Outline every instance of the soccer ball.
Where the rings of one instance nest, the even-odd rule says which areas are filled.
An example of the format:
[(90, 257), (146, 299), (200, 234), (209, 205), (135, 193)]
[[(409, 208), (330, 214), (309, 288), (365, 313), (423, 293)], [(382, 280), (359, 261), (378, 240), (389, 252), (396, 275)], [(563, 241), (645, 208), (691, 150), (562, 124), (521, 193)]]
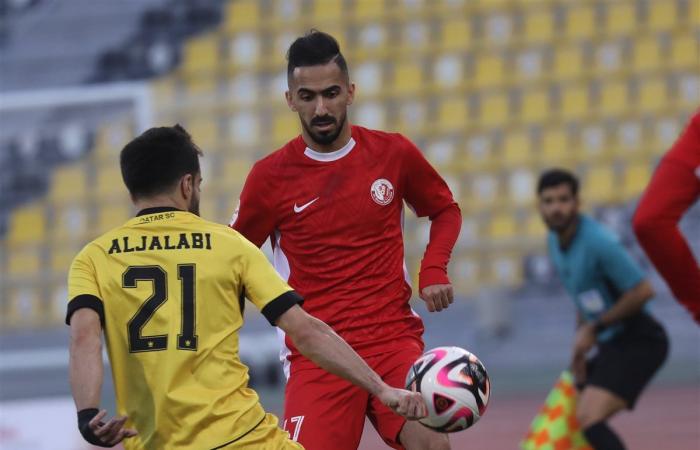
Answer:
[(411, 367), (406, 378), (406, 389), (421, 393), (428, 407), (428, 416), (419, 420), (420, 423), (434, 430), (447, 433), (460, 431), (470, 427), (482, 417), (487, 407), (490, 394), (490, 382), (487, 372), (480, 360), (473, 354), (459, 347), (437, 347), (423, 354)]

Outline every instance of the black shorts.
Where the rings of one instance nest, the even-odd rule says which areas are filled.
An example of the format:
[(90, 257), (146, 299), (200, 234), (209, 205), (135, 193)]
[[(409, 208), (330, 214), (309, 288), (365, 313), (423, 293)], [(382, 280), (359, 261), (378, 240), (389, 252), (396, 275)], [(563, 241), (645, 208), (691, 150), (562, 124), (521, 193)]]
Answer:
[(607, 390), (617, 395), (626, 401), (628, 409), (633, 409), (641, 392), (664, 362), (668, 353), (669, 344), (666, 332), (658, 322), (645, 312), (625, 321), (625, 329), (616, 336), (606, 342), (599, 344), (597, 354), (587, 362), (587, 373), (584, 385), (593, 385)]

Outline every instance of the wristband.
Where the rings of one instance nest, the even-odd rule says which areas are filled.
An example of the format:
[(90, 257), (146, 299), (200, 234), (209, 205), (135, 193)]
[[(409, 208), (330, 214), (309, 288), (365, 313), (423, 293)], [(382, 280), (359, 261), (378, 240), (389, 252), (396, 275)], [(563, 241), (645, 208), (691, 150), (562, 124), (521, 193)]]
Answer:
[(105, 444), (99, 437), (95, 435), (93, 431), (90, 427), (89, 423), (100, 411), (96, 408), (87, 408), (82, 410), (78, 411), (77, 415), (78, 419), (78, 427), (81, 434), (86, 441), (96, 446), (103, 447), (113, 447), (113, 445)]

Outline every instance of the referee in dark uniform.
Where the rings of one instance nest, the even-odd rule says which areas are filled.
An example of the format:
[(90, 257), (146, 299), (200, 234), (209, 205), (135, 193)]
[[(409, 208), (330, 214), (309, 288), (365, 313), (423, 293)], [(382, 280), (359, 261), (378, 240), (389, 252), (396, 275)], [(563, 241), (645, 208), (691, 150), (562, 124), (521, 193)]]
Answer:
[(573, 174), (563, 170), (555, 169), (543, 173), (538, 184), (538, 196), (540, 213), (550, 231), (548, 235), (549, 254), (564, 286), (573, 299), (578, 311), (578, 327), (574, 343), (571, 368), (581, 392), (577, 407), (577, 418), (587, 440), (597, 450), (624, 450), (625, 446), (617, 435), (607, 424), (608, 419), (623, 409), (633, 409), (639, 395), (667, 357), (668, 341), (664, 328), (649, 314), (647, 303), (655, 294), (642, 271), (611, 232), (590, 217), (579, 213), (578, 181)]

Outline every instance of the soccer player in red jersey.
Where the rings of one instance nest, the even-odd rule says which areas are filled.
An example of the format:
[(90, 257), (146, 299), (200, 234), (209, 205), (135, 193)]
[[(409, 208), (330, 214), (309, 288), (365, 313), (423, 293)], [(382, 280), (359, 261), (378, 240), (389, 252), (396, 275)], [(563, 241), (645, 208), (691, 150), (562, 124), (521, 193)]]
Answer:
[(694, 258), (691, 249), (678, 228), (678, 223), (683, 215), (700, 197), (700, 110), (692, 118), (685, 131), (662, 159), (636, 210), (633, 220), (634, 230), (640, 243), (681, 304), (689, 310), (696, 322), (700, 323), (700, 267)]
[[(255, 164), (247, 178), (231, 226), (259, 247), (271, 237), (274, 264), (281, 276), (305, 298), (304, 310), (332, 326), (391, 386), (403, 386), (409, 367), (423, 352), (423, 322), (410, 306), (411, 288), (404, 260), (402, 227), (405, 202), (418, 216), (431, 218), (430, 240), (422, 261), (419, 276), (420, 295), (430, 312), (444, 310), (453, 300), (453, 290), (445, 270), (461, 227), (461, 212), (444, 180), (425, 159), (419, 149), (404, 136), (350, 125), (346, 110), (353, 101), (355, 86), (350, 82), (347, 66), (334, 37), (314, 30), (293, 42), (288, 51), (288, 107), (299, 114), (303, 133)], [(448, 437), (397, 416), (371, 396), (343, 380), (316, 367), (285, 339), (281, 355), (288, 380), (285, 396), (285, 425), (290, 434), (309, 450), (356, 450), (359, 444), (366, 415), (386, 443), (396, 449), (450, 449)]]

